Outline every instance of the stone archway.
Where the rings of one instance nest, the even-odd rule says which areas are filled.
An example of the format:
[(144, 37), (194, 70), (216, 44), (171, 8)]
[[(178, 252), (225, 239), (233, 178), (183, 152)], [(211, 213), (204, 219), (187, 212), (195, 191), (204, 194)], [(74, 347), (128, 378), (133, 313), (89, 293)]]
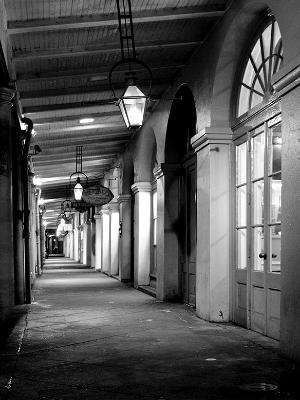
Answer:
[[(196, 215), (195, 195), (196, 191), (196, 160), (190, 142), (196, 131), (196, 113), (194, 99), (190, 88), (186, 85), (182, 85), (178, 90), (172, 103), (167, 128), (165, 150), (165, 163), (160, 165), (156, 171), (158, 197), (160, 204), (158, 213), (163, 229), (159, 230), (163, 237), (159, 240), (158, 259), (158, 297), (165, 300), (182, 301), (195, 305), (195, 291)], [(193, 273), (189, 276), (193, 268)]]

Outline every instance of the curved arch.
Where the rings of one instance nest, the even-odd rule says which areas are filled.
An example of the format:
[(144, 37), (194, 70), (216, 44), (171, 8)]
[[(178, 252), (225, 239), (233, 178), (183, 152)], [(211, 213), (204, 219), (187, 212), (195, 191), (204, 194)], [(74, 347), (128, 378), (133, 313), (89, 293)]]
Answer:
[(196, 134), (196, 120), (197, 120), (194, 97), (191, 90), (187, 84), (183, 84), (177, 91), (171, 107), (167, 127), (165, 147), (165, 163), (181, 163), (185, 154), (191, 152), (192, 150), (190, 143), (190, 138)]
[(120, 193), (125, 194), (131, 194), (131, 185), (133, 184), (134, 180), (134, 172), (133, 159), (131, 154), (129, 151), (125, 151), (122, 156), (120, 163), (121, 182), (120, 189)]
[(249, 42), (249, 38), (253, 38), (253, 33), (257, 31), (266, 17), (269, 6), (268, 1), (256, 1), (254, 2), (245, 2), (238, 4), (232, 12), (231, 18), (227, 23), (227, 34), (222, 38), (218, 38), (219, 54), (216, 64), (212, 90), (211, 117), (211, 126), (231, 127), (232, 123), (232, 119), (235, 99), (236, 99), (236, 74), (239, 69), (240, 60), (247, 56), (248, 47), (244, 45)]
[(153, 170), (157, 161), (156, 160), (157, 146), (156, 139), (152, 126), (147, 128), (143, 129), (139, 132), (139, 135), (136, 140), (134, 146), (133, 162), (134, 166), (134, 182), (151, 182), (153, 179)]

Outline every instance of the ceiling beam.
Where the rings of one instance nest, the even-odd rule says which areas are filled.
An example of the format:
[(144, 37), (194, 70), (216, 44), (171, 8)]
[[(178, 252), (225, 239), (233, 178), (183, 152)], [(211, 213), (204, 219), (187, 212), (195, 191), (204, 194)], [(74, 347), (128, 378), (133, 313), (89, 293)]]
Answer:
[[(103, 149), (106, 149), (102, 153), (99, 149), (99, 156), (100, 158), (103, 153), (103, 155), (108, 154), (110, 153), (115, 154), (119, 153), (122, 149), (124, 145), (125, 143), (126, 145), (127, 140), (121, 140), (117, 142), (107, 142), (102, 144)], [(74, 151), (75, 149), (75, 144), (74, 144), (67, 142), (65, 143), (60, 143), (55, 145), (55, 149), (59, 150), (67, 147), (71, 147), (74, 146)], [(87, 143), (85, 142), (84, 142), (85, 144)]]
[[(42, 125), (52, 123), (56, 123), (68, 121), (78, 121), (83, 118), (83, 116), (81, 115), (68, 115), (70, 116), (57, 117), (57, 116), (41, 118), (31, 118), (34, 124), (38, 124), (40, 125), (34, 129), (39, 129)], [(84, 115), (84, 118), (93, 118), (97, 119), (109, 117), (117, 116), (121, 115), (119, 109), (116, 109), (116, 111), (104, 112), (92, 113), (89, 115)]]
[[(45, 132), (41, 132), (34, 137), (32, 144), (42, 144), (49, 143), (53, 145), (57, 141), (62, 140), (66, 140), (70, 141), (75, 140), (86, 140), (95, 141), (88, 144), (97, 148), (99, 141), (112, 140), (117, 138), (124, 139), (129, 138), (131, 135), (130, 131), (123, 125), (122, 128), (108, 132), (105, 128), (105, 132), (97, 130), (93, 131), (88, 131), (70, 132), (62, 134), (59, 130), (52, 130)], [(55, 151), (54, 147), (52, 150)]]
[[(105, 84), (86, 86), (77, 86), (61, 88), (48, 89), (28, 91), (24, 91), (20, 93), (20, 100), (31, 100), (39, 98), (45, 98), (62, 96), (75, 95), (80, 95), (98, 93), (104, 92), (109, 93), (111, 92), (111, 88), (109, 84), (105, 82)], [(153, 85), (153, 90), (160, 89), (165, 85), (169, 84), (169, 79), (163, 78), (165, 79), (160, 78), (155, 80), (155, 85)], [(122, 90), (124, 91), (125, 86), (125, 82), (117, 82), (114, 86), (114, 91)], [(149, 85), (149, 80), (139, 80), (138, 83), (139, 87), (143, 88), (145, 86)]]
[[(17, 78), (17, 85), (21, 86), (25, 84), (32, 83), (52, 79), (60, 79), (64, 80), (67, 78), (96, 78), (90, 80), (93, 81), (102, 80), (108, 79), (108, 75), (110, 70), (109, 66), (102, 66), (94, 68), (86, 69), (81, 69), (58, 71), (53, 71), (41, 73), (29, 72), (22, 73), (18, 73)], [(156, 71), (172, 69), (182, 69), (186, 64), (176, 64), (157, 65), (154, 63), (149, 65), (152, 71)], [(144, 69), (140, 68), (135, 69), (136, 72), (144, 71)], [(120, 73), (126, 72), (125, 69), (120, 69)]]
[(23, 107), (23, 113), (25, 114), (36, 113), (45, 111), (64, 110), (77, 108), (101, 106), (104, 105), (115, 104), (115, 100), (114, 98), (110, 98), (110, 99), (91, 101), (85, 101), (72, 103), (58, 104), (53, 104), (37, 106), (29, 106)]
[[(54, 164), (52, 163), (54, 162), (60, 165), (67, 163), (70, 163), (75, 164), (75, 156), (71, 157), (66, 157), (65, 158), (61, 157), (48, 158), (48, 160), (44, 160), (36, 159), (34, 162), (34, 168), (38, 169), (45, 166)], [(90, 156), (85, 154), (84, 157), (84, 164), (88, 161), (99, 161), (99, 165), (102, 161), (110, 160), (116, 156), (116, 153), (110, 153), (112, 154), (102, 155), (94, 155)]]
[[(76, 158), (74, 148), (72, 152), (67, 153), (62, 151), (60, 152), (53, 150), (53, 153), (47, 152), (47, 154), (39, 153), (39, 154), (32, 157), (33, 162), (35, 163), (44, 162), (46, 161), (53, 162), (53, 160), (67, 160), (71, 159), (75, 160)], [(95, 150), (90, 148), (91, 149), (84, 148), (84, 159), (95, 157), (98, 158), (106, 158), (111, 157), (111, 156), (116, 154), (116, 152), (117, 148), (111, 149), (106, 149), (102, 147), (104, 146), (99, 146)]]
[[(118, 25), (118, 21), (116, 13), (112, 13), (106, 16), (100, 15), (96, 15), (69, 17), (64, 17), (48, 19), (44, 19), (21, 21), (9, 21), (7, 28), (9, 35), (21, 34), (37, 32), (56, 31), (70, 29), (85, 29), (98, 28)], [(223, 16), (225, 9), (212, 6), (200, 6), (196, 7), (167, 8), (158, 10), (153, 10), (133, 11), (133, 23), (136, 24), (156, 22), (162, 22), (178, 20), (184, 20), (206, 18), (217, 18)]]
[[(33, 59), (71, 57), (77, 56), (96, 55), (118, 52), (120, 52), (120, 43), (112, 43), (110, 44), (105, 44), (101, 46), (93, 47), (85, 47), (57, 48), (52, 48), (44, 50), (43, 49), (35, 50), (18, 50), (13, 53), (13, 60), (15, 62)], [(172, 49), (182, 47), (186, 48), (189, 47), (194, 47), (202, 43), (201, 41), (192, 41), (172, 42), (158, 41), (148, 42), (150, 41), (142, 43), (136, 43), (136, 51), (145, 51), (152, 50), (158, 48), (164, 50), (168, 49)]]
[[(112, 98), (108, 98), (110, 99), (91, 101), (85, 101), (72, 103), (58, 104), (53, 104), (37, 106), (29, 106), (23, 107), (23, 113), (26, 114), (37, 113), (45, 111), (45, 112), (62, 110), (66, 110), (80, 108), (85, 108), (98, 106), (109, 105), (115, 104), (116, 100), (116, 99)], [(155, 96), (155, 100), (159, 100), (161, 96)]]

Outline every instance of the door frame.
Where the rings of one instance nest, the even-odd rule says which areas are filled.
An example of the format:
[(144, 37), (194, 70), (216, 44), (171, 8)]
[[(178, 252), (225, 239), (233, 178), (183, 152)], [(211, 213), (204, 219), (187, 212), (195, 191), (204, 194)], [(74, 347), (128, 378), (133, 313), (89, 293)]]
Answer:
[[(247, 292), (246, 299), (246, 322), (245, 327), (251, 330), (251, 273), (253, 273), (251, 266), (252, 261), (251, 248), (252, 237), (251, 214), (249, 211), (252, 207), (252, 190), (249, 194), (249, 188), (251, 184), (251, 177), (249, 172), (251, 167), (251, 147), (249, 146), (252, 136), (251, 131), (263, 124), (264, 128), (264, 134), (270, 129), (269, 124), (270, 120), (276, 120), (276, 118), (281, 118), (281, 110), (279, 101), (277, 100), (267, 107), (265, 107), (253, 115), (247, 116), (233, 128), (233, 141), (234, 145), (232, 149), (232, 172), (231, 176), (233, 184), (232, 187), (232, 194), (233, 196), (231, 217), (232, 233), (232, 288), (231, 293), (232, 301), (231, 312), (233, 321), (237, 323), (237, 287), (238, 275), (244, 272), (246, 275), (246, 288)], [(237, 167), (236, 162), (236, 146), (245, 142), (247, 143), (247, 200), (247, 258), (247, 270), (239, 270), (237, 264), (237, 239), (236, 235), (237, 227), (236, 223), (237, 219), (236, 172)], [(268, 312), (266, 279), (267, 269), (267, 263), (265, 260), (264, 271), (265, 312), (265, 334), (267, 334), (267, 312)], [(268, 184), (265, 187), (264, 199), (266, 199), (266, 191), (269, 191)], [(269, 149), (267, 142), (265, 145), (265, 156)], [(265, 159), (265, 170), (267, 167), (267, 159)], [(264, 173), (264, 180), (269, 174)], [(264, 251), (268, 251), (269, 243)], [(268, 222), (263, 224), (268, 227)], [(269, 134), (265, 135), (268, 139)], [(267, 196), (271, 196), (268, 192)], [(276, 121), (272, 126), (277, 123)]]

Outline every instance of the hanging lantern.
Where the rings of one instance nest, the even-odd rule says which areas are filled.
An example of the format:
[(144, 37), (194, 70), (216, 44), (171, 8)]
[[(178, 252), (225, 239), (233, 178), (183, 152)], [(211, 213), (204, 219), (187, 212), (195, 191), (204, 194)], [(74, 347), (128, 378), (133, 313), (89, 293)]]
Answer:
[[(74, 195), (76, 201), (80, 201), (82, 197), (83, 191), (84, 193), (84, 188), (87, 184), (88, 183), (88, 179), (86, 175), (82, 172), (82, 146), (76, 146), (76, 172), (70, 175), (70, 184), (71, 188), (74, 185), (73, 189)], [(74, 183), (72, 185), (72, 180), (75, 179), (76, 177), (75, 186)], [(84, 186), (82, 183), (81, 179), (84, 179)], [(71, 209), (69, 206), (69, 211), (71, 211)]]
[(83, 189), (83, 188), (80, 182), (80, 177), (77, 177), (76, 184), (74, 187), (74, 194), (75, 200), (76, 200), (80, 201), (82, 197)]
[[(116, 104), (119, 106), (121, 112), (127, 128), (137, 128), (141, 127), (143, 123), (147, 100), (150, 98), (152, 81), (152, 73), (148, 65), (136, 58), (135, 44), (132, 17), (131, 4), (131, 0), (116, 0), (117, 7), (120, 39), (121, 51), (121, 60), (112, 67), (109, 73), (109, 83), (114, 96), (117, 100)], [(137, 71), (141, 71), (141, 66), (143, 73), (143, 87), (145, 87), (146, 95), (136, 83), (136, 77)], [(120, 88), (120, 74), (124, 74), (126, 84), (121, 97), (117, 96), (117, 92)], [(118, 72), (116, 79), (112, 75)], [(148, 77), (145, 82), (145, 72)], [(118, 70), (119, 66), (123, 68)], [(127, 68), (124, 70), (124, 66)]]
[(134, 85), (134, 81), (130, 81), (124, 93), (118, 101), (117, 104), (119, 107), (121, 112), (127, 128), (137, 128), (142, 126), (144, 117), (146, 102), (147, 98), (144, 94), (139, 88), (138, 86)]

